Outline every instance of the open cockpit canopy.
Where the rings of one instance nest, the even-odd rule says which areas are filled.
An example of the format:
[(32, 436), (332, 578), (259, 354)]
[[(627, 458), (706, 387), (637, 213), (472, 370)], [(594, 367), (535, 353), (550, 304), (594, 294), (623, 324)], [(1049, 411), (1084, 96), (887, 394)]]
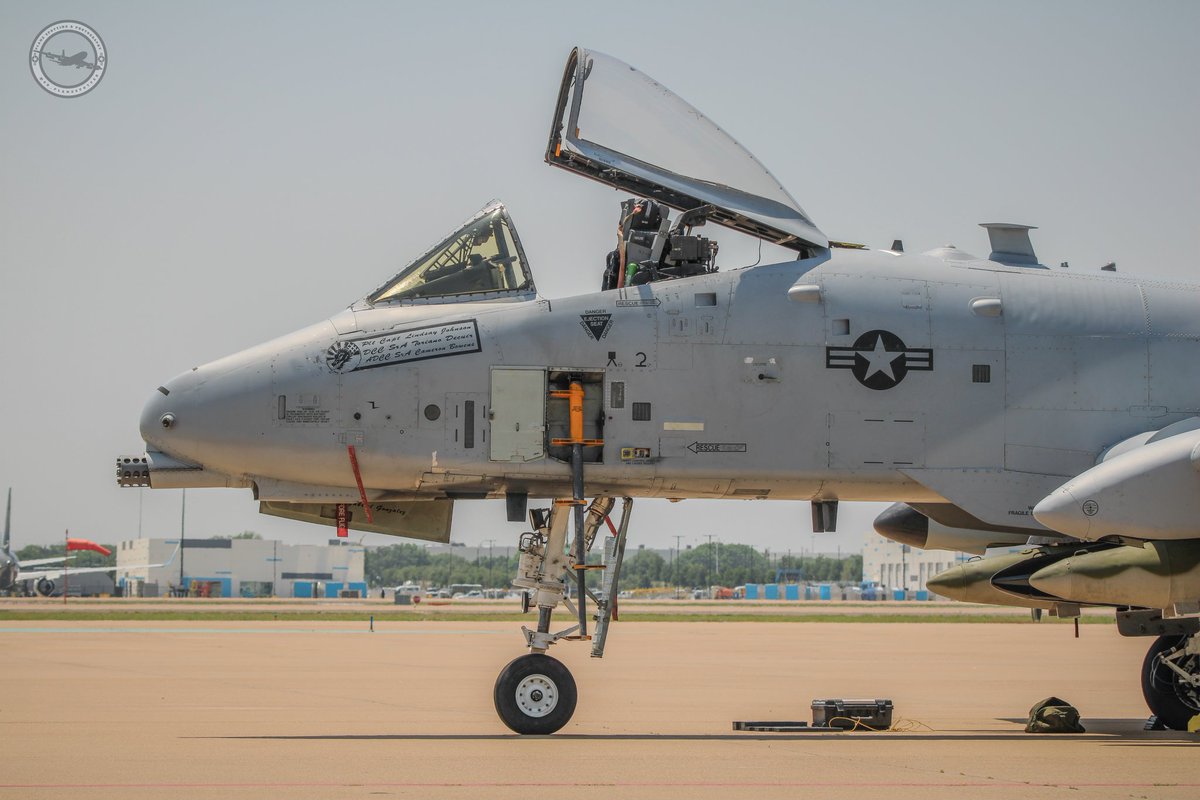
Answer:
[(601, 53), (575, 48), (569, 56), (558, 98), (546, 158), (548, 163), (684, 211), (710, 204), (716, 209), (705, 214), (711, 221), (801, 252), (829, 246), (827, 239), (772, 174), (749, 152), (708, 118), (662, 85), (627, 64)]
[(530, 269), (515, 228), (504, 205), (494, 200), (365, 299), (370, 305), (432, 302), (439, 303), (472, 300), (511, 299), (531, 299), (536, 292)]

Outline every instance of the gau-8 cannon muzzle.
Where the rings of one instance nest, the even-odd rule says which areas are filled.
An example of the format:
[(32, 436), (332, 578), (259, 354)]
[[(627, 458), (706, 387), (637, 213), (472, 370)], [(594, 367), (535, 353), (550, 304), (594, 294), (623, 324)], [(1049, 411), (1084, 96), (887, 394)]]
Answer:
[(117, 486), (124, 488), (242, 488), (250, 486), (248, 482), (209, 470), (202, 466), (178, 460), (159, 452), (152, 451), (136, 456), (119, 456), (116, 461)]

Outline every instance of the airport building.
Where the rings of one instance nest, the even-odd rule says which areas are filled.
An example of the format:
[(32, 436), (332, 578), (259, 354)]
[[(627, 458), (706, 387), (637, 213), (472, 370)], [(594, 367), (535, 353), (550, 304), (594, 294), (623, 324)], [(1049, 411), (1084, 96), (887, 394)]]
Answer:
[(287, 544), (272, 540), (215, 538), (205, 539), (184, 539), (180, 549), (178, 539), (144, 538), (120, 542), (117, 551), (116, 583), (125, 596), (156, 596), (181, 595), (205, 597), (299, 597), (306, 598), (366, 596), (367, 588), (364, 577), (364, 550), (361, 545), (343, 540), (331, 540), (328, 545)]
[(863, 547), (863, 581), (874, 582), (883, 588), (888, 599), (895, 597), (917, 597), (921, 599), (928, 598), (926, 584), (928, 579), (970, 558), (969, 554), (943, 550), (923, 550), (904, 545), (878, 535), (867, 537)]

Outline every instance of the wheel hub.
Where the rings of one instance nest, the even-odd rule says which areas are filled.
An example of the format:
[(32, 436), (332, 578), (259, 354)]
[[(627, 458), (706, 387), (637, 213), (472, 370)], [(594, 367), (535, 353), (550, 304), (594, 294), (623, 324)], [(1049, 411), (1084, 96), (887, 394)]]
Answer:
[(536, 674), (525, 677), (517, 686), (515, 692), (515, 698), (518, 709), (523, 713), (532, 717), (544, 717), (553, 711), (558, 702), (558, 694), (557, 687), (551, 679), (541, 674)]
[(1176, 673), (1171, 675), (1173, 686), (1178, 697), (1192, 709), (1200, 710), (1200, 690), (1195, 683), (1195, 679), (1200, 673), (1200, 656), (1188, 655), (1178, 661), (1177, 666), (1191, 677), (1190, 681), (1185, 679)]

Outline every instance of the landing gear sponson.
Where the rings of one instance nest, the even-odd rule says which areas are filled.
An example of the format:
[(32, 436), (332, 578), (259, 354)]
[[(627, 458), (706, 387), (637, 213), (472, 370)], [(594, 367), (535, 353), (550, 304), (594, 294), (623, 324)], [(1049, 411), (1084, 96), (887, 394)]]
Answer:
[(1189, 722), (1200, 713), (1200, 618), (1185, 616), (1164, 618), (1162, 610), (1144, 609), (1119, 609), (1116, 614), (1118, 630), (1123, 636), (1147, 637), (1155, 636), (1142, 665), (1142, 685), (1145, 701), (1161, 726), (1173, 730), (1187, 731)]
[(1160, 635), (1150, 647), (1143, 664), (1142, 684), (1144, 697), (1150, 709), (1164, 727), (1174, 730), (1187, 730), (1191, 719), (1200, 714), (1200, 635)]
[[(530, 514), (534, 531), (521, 535), (518, 573), (512, 584), (525, 590), (522, 601), (524, 611), (537, 608), (537, 629), (522, 628), (530, 653), (511, 661), (498, 676), (493, 692), (497, 714), (508, 727), (519, 734), (551, 734), (568, 723), (576, 707), (577, 693), (574, 678), (562, 663), (546, 653), (557, 641), (592, 641), (591, 657), (602, 658), (609, 626), (616, 606), (619, 577), (633, 501), (624, 497), (620, 524), (614, 526), (609, 517), (615, 505), (614, 497), (597, 497), (584, 512), (582, 499), (560, 499), (549, 509), (532, 509)], [(586, 558), (602, 525), (606, 523), (613, 535), (604, 537), (603, 564), (587, 565)], [(553, 612), (560, 603), (578, 618), (575, 625), (556, 632), (550, 631)], [(588, 569), (603, 569), (603, 582), (598, 595), (587, 588), (583, 577)], [(587, 598), (596, 605), (594, 634), (588, 635)], [(567, 530), (571, 512), (575, 511), (575, 534), (568, 548)], [(568, 580), (577, 585), (576, 606), (566, 595)]]

